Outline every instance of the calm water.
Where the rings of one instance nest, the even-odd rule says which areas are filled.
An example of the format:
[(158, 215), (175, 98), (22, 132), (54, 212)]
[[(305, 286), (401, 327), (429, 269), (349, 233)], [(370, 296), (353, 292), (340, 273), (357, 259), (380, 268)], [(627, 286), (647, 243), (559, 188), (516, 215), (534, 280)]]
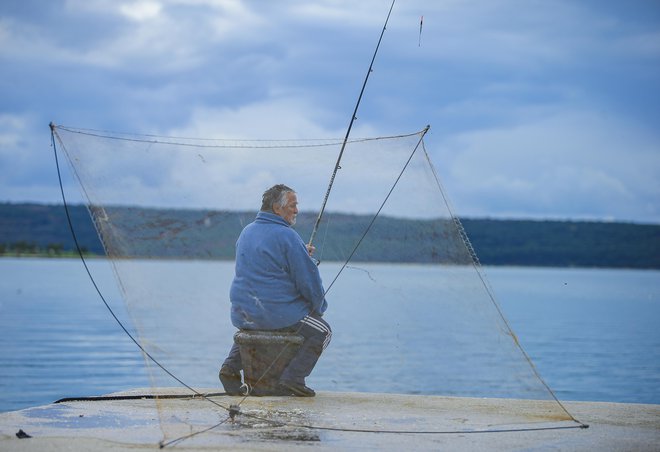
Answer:
[[(512, 327), (541, 374), (562, 400), (578, 400), (653, 403), (660, 403), (660, 271), (515, 268), (487, 268), (486, 272), (499, 302)], [(79, 260), (7, 259), (0, 261), (0, 412), (53, 402), (61, 397), (93, 395), (149, 385), (142, 356), (102, 305)], [(365, 378), (345, 379), (360, 371), (373, 374), (372, 370), (380, 368), (385, 345), (378, 339), (382, 333), (374, 323), (373, 332), (363, 325), (365, 337), (375, 338), (362, 348), (357, 344), (349, 321), (356, 306), (331, 305), (328, 316), (335, 331), (333, 343), (308, 382), (317, 389), (343, 389), (406, 393), (406, 384), (387, 371), (368, 380), (369, 387), (361, 386)], [(121, 302), (108, 263), (94, 260), (90, 265), (102, 291), (119, 317), (129, 325), (128, 316)], [(219, 344), (209, 344), (200, 354), (216, 354), (210, 365), (221, 360), (229, 345), (221, 339)], [(412, 314), (397, 319), (397, 336), (420, 322), (419, 316)], [(341, 366), (345, 359), (344, 349), (355, 353), (351, 358), (362, 366)], [(396, 306), (398, 302), (395, 295), (382, 303)], [(196, 273), (210, 265), (201, 263), (194, 267)], [(413, 333), (411, 346), (423, 339)], [(398, 273), (404, 270), (391, 265), (390, 271)], [(433, 394), (432, 380), (425, 384)], [(204, 324), (204, 316), (195, 315)], [(218, 323), (227, 326), (226, 318)]]

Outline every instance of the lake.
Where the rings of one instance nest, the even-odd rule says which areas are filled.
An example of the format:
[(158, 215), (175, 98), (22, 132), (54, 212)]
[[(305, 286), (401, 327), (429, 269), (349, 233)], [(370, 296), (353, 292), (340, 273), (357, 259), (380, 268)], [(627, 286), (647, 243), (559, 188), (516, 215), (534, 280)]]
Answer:
[[(560, 400), (660, 403), (660, 271), (636, 270), (488, 267), (484, 270), (507, 320), (539, 372)], [(79, 259), (54, 259), (2, 258), (0, 266), (0, 412), (49, 403), (63, 397), (95, 395), (151, 385), (142, 355), (108, 312), (91, 283)], [(493, 344), (479, 342), (477, 347), (456, 342), (453, 346), (430, 335), (434, 320), (457, 307), (425, 303), (422, 308), (402, 306), (396, 290), (382, 290), (376, 309), (366, 299), (352, 304), (335, 302), (342, 290), (340, 286), (327, 296), (331, 305), (326, 316), (334, 329), (333, 341), (307, 383), (316, 390), (340, 390), (467, 395), (461, 385), (461, 360), (467, 355), (488, 353)], [(176, 321), (186, 323), (188, 335), (180, 335), (176, 345), (190, 351), (188, 359), (171, 364), (184, 369), (205, 360), (203, 376), (182, 374), (199, 384), (217, 385), (217, 369), (230, 345), (232, 330), (228, 320), (228, 307), (214, 301), (212, 307), (191, 302), (190, 315), (195, 324), (176, 313), (153, 321), (164, 328), (177, 328)], [(110, 266), (104, 259), (89, 261), (93, 275), (116, 314), (133, 331), (131, 317), (121, 301)], [(183, 278), (222, 273), (230, 279), (231, 262), (172, 262), (147, 264)], [(392, 287), (398, 274), (413, 279), (428, 269), (423, 267), (390, 265), (377, 268)], [(428, 363), (414, 352), (430, 344), (437, 353)], [(370, 322), (359, 322), (361, 311), (368, 311)], [(200, 340), (186, 337), (197, 330)], [(356, 274), (369, 271), (369, 266), (355, 270)], [(344, 290), (351, 289), (349, 272)], [(214, 336), (204, 336), (206, 329)]]

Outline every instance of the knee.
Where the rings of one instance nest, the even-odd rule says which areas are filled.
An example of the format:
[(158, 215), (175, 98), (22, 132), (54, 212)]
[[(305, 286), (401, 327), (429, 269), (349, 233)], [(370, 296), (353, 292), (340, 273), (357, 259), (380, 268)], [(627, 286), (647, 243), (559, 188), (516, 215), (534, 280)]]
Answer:
[(323, 321), (324, 328), (322, 332), (318, 332), (320, 333), (318, 337), (319, 341), (322, 345), (323, 350), (328, 346), (332, 338), (332, 331), (330, 326), (327, 322)]
[(332, 337), (332, 331), (329, 329), (327, 334), (324, 339), (323, 346), (323, 351), (328, 346), (331, 341)]
[(332, 331), (330, 326), (326, 321), (319, 317), (313, 316), (309, 316), (300, 321), (306, 326), (300, 330), (300, 331), (305, 338), (305, 342), (310, 345), (326, 348), (330, 341), (332, 336)]

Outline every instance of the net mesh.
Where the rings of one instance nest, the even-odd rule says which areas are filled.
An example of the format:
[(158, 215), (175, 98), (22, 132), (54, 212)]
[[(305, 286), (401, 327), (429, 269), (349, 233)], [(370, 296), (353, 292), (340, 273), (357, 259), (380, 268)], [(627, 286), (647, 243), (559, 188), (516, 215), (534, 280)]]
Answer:
[[(538, 375), (505, 320), (463, 230), (439, 182), (423, 143), (424, 131), (406, 135), (348, 141), (314, 244), (330, 306), (324, 317), (333, 327), (333, 340), (306, 383), (318, 391), (363, 392), (527, 399), (547, 401), (536, 420), (572, 419)], [(221, 391), (218, 368), (229, 350), (235, 330), (229, 319), (229, 289), (234, 273), (233, 263), (235, 242), (242, 228), (255, 219), (264, 190), (279, 182), (297, 190), (300, 212), (295, 228), (306, 242), (310, 237), (342, 140), (242, 141), (179, 138), (118, 134), (55, 126), (54, 135), (82, 189), (135, 328), (137, 339), (145, 353), (154, 393), (179, 384), (172, 375), (197, 392)], [(165, 438), (177, 436), (181, 425), (201, 427), (180, 411), (173, 422), (172, 413), (159, 408)], [(228, 403), (221, 399), (217, 408), (220, 416)]]

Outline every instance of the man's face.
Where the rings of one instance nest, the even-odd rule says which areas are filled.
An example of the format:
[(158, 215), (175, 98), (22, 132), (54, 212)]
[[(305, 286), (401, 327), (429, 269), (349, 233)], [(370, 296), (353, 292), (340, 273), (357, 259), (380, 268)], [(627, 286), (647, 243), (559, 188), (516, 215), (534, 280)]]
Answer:
[(277, 206), (279, 205), (273, 205), (273, 211), (278, 215), (282, 217), (285, 221), (291, 225), (295, 224), (298, 211), (298, 203), (296, 194), (290, 192), (286, 194), (287, 203), (282, 207)]

